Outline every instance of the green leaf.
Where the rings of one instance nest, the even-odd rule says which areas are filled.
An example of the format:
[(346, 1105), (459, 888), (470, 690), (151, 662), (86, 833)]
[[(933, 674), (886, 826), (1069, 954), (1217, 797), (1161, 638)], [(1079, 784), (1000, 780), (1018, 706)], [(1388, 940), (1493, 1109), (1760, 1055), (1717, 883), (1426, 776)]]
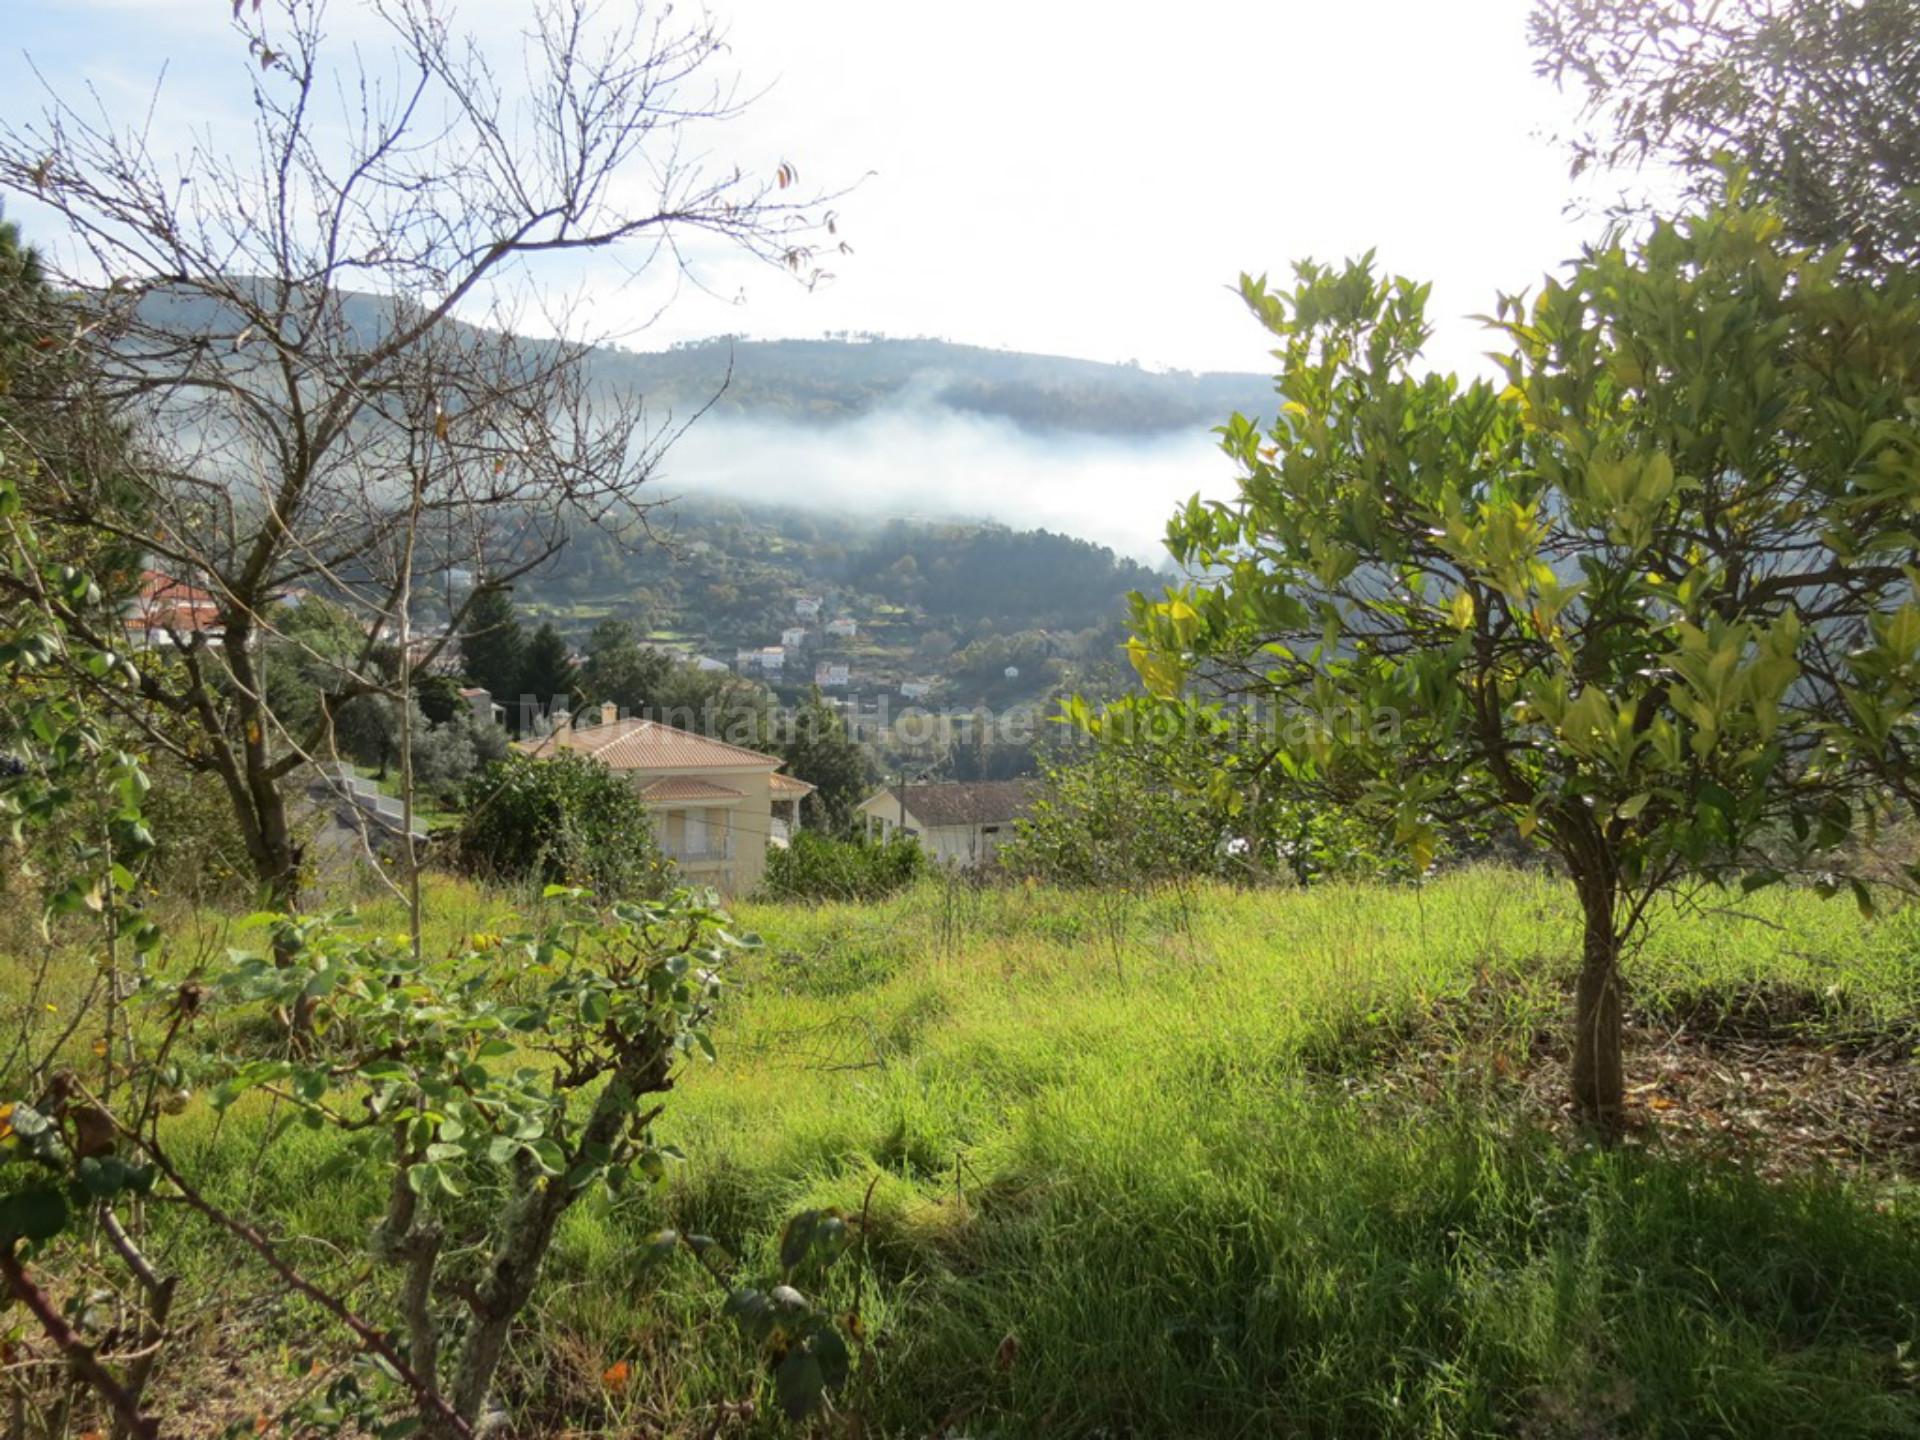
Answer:
[(774, 1380), (775, 1394), (782, 1411), (791, 1420), (803, 1419), (820, 1404), (825, 1392), (825, 1377), (818, 1358), (805, 1348), (796, 1348), (789, 1351), (776, 1368)]
[(823, 1324), (808, 1337), (808, 1347), (819, 1363), (824, 1385), (829, 1392), (843, 1388), (850, 1376), (851, 1358), (847, 1346), (839, 1334), (827, 1325)]
[(88, 1193), (98, 1199), (111, 1200), (128, 1188), (136, 1172), (127, 1162), (116, 1156), (89, 1156), (81, 1159), (76, 1169), (79, 1180)]
[(744, 1287), (730, 1292), (722, 1308), (723, 1313), (733, 1319), (748, 1336), (757, 1340), (765, 1338), (775, 1323), (775, 1313), (773, 1303), (766, 1293), (756, 1288)]
[(67, 1202), (60, 1189), (48, 1184), (41, 1184), (0, 1198), (0, 1243), (10, 1243), (15, 1240), (43, 1241), (57, 1236), (66, 1225), (69, 1213)]
[(498, 1165), (507, 1165), (522, 1150), (523, 1142), (511, 1136), (496, 1136), (489, 1142), (486, 1153), (489, 1160)]

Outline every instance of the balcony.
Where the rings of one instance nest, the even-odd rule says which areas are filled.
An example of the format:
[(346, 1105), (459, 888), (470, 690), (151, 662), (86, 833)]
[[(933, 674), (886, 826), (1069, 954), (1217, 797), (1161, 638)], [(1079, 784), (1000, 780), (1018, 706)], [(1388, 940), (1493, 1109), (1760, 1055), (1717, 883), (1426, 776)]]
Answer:
[(679, 866), (726, 862), (734, 858), (734, 843), (731, 834), (708, 835), (704, 840), (663, 842), (662, 849), (666, 856)]

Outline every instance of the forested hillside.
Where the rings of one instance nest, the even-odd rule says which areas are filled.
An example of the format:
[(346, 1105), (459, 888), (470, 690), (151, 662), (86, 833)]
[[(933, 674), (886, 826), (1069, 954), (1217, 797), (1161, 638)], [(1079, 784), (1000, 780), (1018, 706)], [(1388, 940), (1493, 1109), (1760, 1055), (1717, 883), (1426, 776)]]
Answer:
[(754, 341), (730, 336), (651, 353), (609, 349), (595, 358), (598, 375), (681, 410), (717, 398), (714, 415), (824, 424), (856, 417), (890, 405), (917, 403), (1007, 419), (1027, 429), (1115, 435), (1147, 435), (1218, 424), (1236, 409), (1251, 414), (1270, 407), (1270, 384), (1264, 377), (1238, 373), (1151, 372), (1135, 366), (997, 350), (927, 338), (897, 339), (880, 336), (839, 336), (817, 340)]
[[(800, 690), (810, 684), (816, 659), (845, 660), (851, 690), (869, 694), (917, 678), (935, 681), (939, 702), (964, 706), (1045, 697), (1068, 680), (1105, 692), (1126, 677), (1105, 674), (1117, 664), (1126, 596), (1132, 590), (1158, 592), (1166, 577), (1101, 545), (1064, 535), (976, 522), (872, 521), (846, 515), (695, 498), (680, 500), (653, 516), (658, 532), (646, 540), (585, 531), (548, 567), (517, 586), (517, 601), (530, 620), (550, 622), (576, 646), (604, 619), (623, 620), (652, 642), (732, 661), (737, 649), (775, 645), (795, 627), (806, 635), (778, 682)], [(854, 621), (855, 634), (835, 639), (822, 628), (837, 616)], [(806, 597), (820, 602), (818, 614), (803, 615), (797, 607)]]
[[(655, 410), (687, 414), (711, 403), (710, 416), (823, 424), (852, 419), (889, 406), (916, 404), (1005, 419), (1034, 431), (1143, 436), (1218, 424), (1236, 410), (1251, 414), (1271, 408), (1271, 383), (1262, 375), (1228, 372), (1149, 371), (1134, 365), (999, 350), (936, 339), (842, 334), (822, 339), (753, 340), (731, 335), (656, 351), (610, 347), (595, 353), (591, 373), (603, 385), (641, 394)], [(231, 342), (248, 331), (247, 321), (199, 297), (154, 293), (142, 302), (143, 319), (188, 334)], [(349, 327), (371, 339), (392, 323), (392, 302), (370, 295), (346, 293), (338, 299)]]
[(524, 588), (534, 599), (555, 602), (616, 601), (658, 623), (693, 626), (724, 639), (753, 640), (750, 632), (790, 622), (794, 593), (861, 594), (876, 604), (923, 612), (927, 623), (1076, 629), (1112, 621), (1122, 612), (1128, 591), (1158, 587), (1156, 571), (1098, 544), (1041, 530), (1023, 531), (984, 522), (872, 521), (853, 516), (685, 497), (653, 516), (655, 535), (643, 540), (585, 532)]

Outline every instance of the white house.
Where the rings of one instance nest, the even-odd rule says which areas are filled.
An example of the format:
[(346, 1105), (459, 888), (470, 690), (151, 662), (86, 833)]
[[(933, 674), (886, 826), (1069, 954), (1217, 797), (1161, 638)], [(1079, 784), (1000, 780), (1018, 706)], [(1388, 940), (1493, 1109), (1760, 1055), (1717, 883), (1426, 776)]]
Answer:
[(695, 669), (704, 672), (727, 672), (729, 668), (726, 663), (717, 659), (702, 655), (697, 655), (692, 658), (691, 663)]
[(482, 687), (462, 687), (459, 691), (460, 696), (468, 705), (476, 721), (483, 726), (504, 726), (506, 717), (505, 706), (493, 701), (489, 691)]
[(763, 672), (776, 673), (783, 671), (786, 657), (783, 647), (772, 646), (739, 650), (736, 655), (736, 668), (743, 673), (756, 669)]
[(821, 596), (811, 595), (802, 595), (795, 599), (795, 612), (797, 617), (803, 619), (817, 618), (820, 613), (823, 602)]
[(923, 700), (929, 697), (933, 689), (933, 682), (925, 680), (908, 680), (900, 683), (899, 692), (903, 698), (910, 700)]
[(900, 833), (916, 841), (935, 863), (971, 867), (988, 862), (1003, 842), (1014, 834), (1014, 822), (1029, 812), (1037, 791), (1036, 781), (1013, 781), (926, 784), (886, 787), (858, 807), (867, 836), (884, 840)]
[(846, 689), (850, 684), (850, 665), (846, 662), (823, 662), (816, 664), (814, 675), (814, 684), (820, 689)]
[(223, 633), (219, 603), (212, 594), (189, 583), (152, 570), (143, 571), (137, 596), (124, 609), (124, 625), (133, 644), (149, 648), (188, 645), (194, 636), (203, 633), (209, 639), (218, 639)]
[(805, 644), (809, 633), (804, 627), (789, 627), (784, 629), (781, 634), (781, 645), (788, 649), (799, 648)]
[(853, 639), (857, 634), (857, 622), (852, 618), (843, 616), (828, 622), (825, 628), (829, 637), (839, 639)]

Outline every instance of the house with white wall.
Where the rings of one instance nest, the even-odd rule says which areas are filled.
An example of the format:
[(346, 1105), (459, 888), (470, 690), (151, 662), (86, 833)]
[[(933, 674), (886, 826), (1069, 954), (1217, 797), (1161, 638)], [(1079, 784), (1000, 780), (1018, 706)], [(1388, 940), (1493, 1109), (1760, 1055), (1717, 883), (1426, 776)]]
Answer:
[(857, 620), (842, 616), (828, 622), (825, 628), (828, 636), (835, 639), (854, 639), (857, 634)]
[(467, 686), (459, 690), (460, 698), (466, 703), (476, 722), (483, 726), (504, 726), (506, 718), (505, 706), (494, 701), (489, 691), (483, 687)]
[(915, 841), (935, 863), (967, 867), (982, 865), (991, 860), (999, 846), (1014, 835), (1014, 823), (1029, 812), (1038, 793), (1037, 781), (1019, 781), (930, 783), (889, 786), (870, 797), (857, 808), (866, 836), (883, 841), (900, 834)]
[(785, 670), (786, 652), (782, 645), (739, 650), (736, 656), (736, 667), (742, 674), (754, 669), (767, 674), (780, 674)]

